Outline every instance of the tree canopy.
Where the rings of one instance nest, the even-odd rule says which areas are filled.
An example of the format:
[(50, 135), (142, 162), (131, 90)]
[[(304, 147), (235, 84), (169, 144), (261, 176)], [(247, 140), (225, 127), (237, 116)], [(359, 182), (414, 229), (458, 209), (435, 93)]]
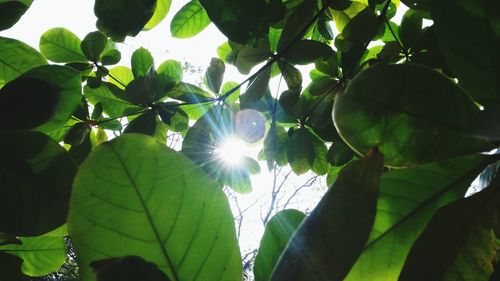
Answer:
[[(260, 162), (270, 170), (288, 165), (297, 176), (310, 172), (326, 177), (330, 187), (310, 214), (290, 209), (276, 213), (267, 223), (252, 270), (256, 281), (407, 280), (488, 280), (499, 275), (500, 221), (500, 2), (465, 0), (189, 0), (179, 11), (170, 11), (171, 0), (95, 0), (96, 29), (81, 38), (62, 26), (45, 31), (36, 49), (19, 40), (0, 36), (0, 192), (0, 281), (22, 281), (56, 272), (71, 257), (78, 265), (78, 278), (83, 281), (141, 280), (152, 281), (242, 281), (244, 269), (233, 217), (224, 188), (240, 193), (252, 193), (251, 175), (260, 172)], [(130, 64), (124, 63), (118, 46), (126, 39), (155, 28), (169, 13), (175, 13), (170, 23), (171, 36), (188, 40), (213, 23), (227, 39), (210, 61), (199, 86), (183, 80), (183, 65), (175, 59), (160, 62), (143, 46), (132, 53)], [(218, 147), (231, 136), (261, 147), (257, 160), (246, 156), (239, 165), (228, 166), (218, 154)], [(11, 29), (30, 7), (33, 0), (0, 0), (0, 30)], [(233, 65), (246, 79), (236, 82), (224, 79), (227, 65)], [(309, 84), (299, 69), (300, 64), (312, 66)], [(270, 91), (270, 83), (278, 79), (284, 83), (279, 92)], [(182, 141), (178, 146), (167, 146), (169, 137), (175, 135)], [(399, 23), (392, 17), (405, 5), (407, 9)]]

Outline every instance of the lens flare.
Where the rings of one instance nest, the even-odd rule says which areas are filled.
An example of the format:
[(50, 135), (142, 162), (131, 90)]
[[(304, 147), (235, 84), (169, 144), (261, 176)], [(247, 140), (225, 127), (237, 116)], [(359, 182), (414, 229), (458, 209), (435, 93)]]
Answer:
[(229, 136), (225, 138), (215, 150), (215, 154), (221, 159), (223, 160), (223, 162), (229, 166), (236, 166), (240, 165), (243, 161), (247, 147), (244, 141), (239, 138), (235, 136)]

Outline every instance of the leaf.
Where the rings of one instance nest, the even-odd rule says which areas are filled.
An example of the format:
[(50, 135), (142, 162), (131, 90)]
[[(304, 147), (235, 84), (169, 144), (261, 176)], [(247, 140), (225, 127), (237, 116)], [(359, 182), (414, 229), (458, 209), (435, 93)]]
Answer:
[(144, 134), (148, 135), (153, 136), (155, 135), (156, 127), (156, 120), (157, 122), (156, 114), (154, 110), (149, 110), (147, 111), (131, 121), (126, 128), (125, 127), (124, 133), (135, 133)]
[(269, 83), (271, 76), (271, 69), (268, 67), (260, 73), (251, 81), (250, 81), (248, 86), (244, 94), (240, 96), (240, 103), (243, 108), (249, 107), (249, 106), (263, 98), (265, 94), (269, 91)]
[(336, 166), (341, 166), (346, 164), (353, 158), (354, 154), (354, 153), (348, 145), (340, 139), (336, 140), (334, 140), (326, 155), (328, 161), (331, 165)]
[(190, 103), (202, 103), (213, 100), (213, 96), (207, 92), (197, 86), (188, 83), (182, 82), (177, 82), (174, 87), (167, 92), (167, 96), (171, 98)]
[(326, 155), (328, 150), (326, 146), (324, 141), (323, 141), (315, 135), (311, 133), (311, 138), (314, 151), (314, 159), (313, 163), (311, 167), (311, 170), (318, 175), (324, 175), (328, 173), (330, 166), (326, 158)]
[(0, 246), (6, 245), (9, 244), (15, 244), (17, 245), (22, 244), (21, 240), (19, 240), (16, 236), (8, 235), (10, 234), (0, 233)]
[[(343, 32), (343, 30), (350, 20), (356, 16), (357, 14), (366, 9), (367, 5), (364, 4), (359, 2), (353, 1), (348, 8), (341, 11), (335, 10), (336, 9), (331, 9), (329, 10), (332, 16), (333, 21), (335, 22), (337, 29), (341, 32)], [(341, 1), (332, 1), (333, 3), (338, 2), (343, 2), (343, 0)]]
[(182, 66), (180, 62), (175, 60), (166, 60), (158, 67), (157, 71), (158, 75), (164, 75), (169, 78), (172, 82), (178, 82), (182, 81), (183, 77), (183, 70)]
[(294, 131), (292, 135), (289, 139), (286, 146), (287, 156), (288, 161), (292, 169), (297, 175), (301, 175), (309, 170), (313, 164), (315, 156), (313, 143), (312, 140), (312, 136), (309, 131), (305, 128), (301, 128)]
[(323, 197), (313, 211), (302, 223), (290, 240), (272, 274), (271, 281), (286, 280), (326, 280), (330, 281), (343, 280), (362, 251), (367, 240), (375, 218), (380, 178), (383, 166), (383, 157), (377, 150), (373, 150), (363, 159), (352, 162), (341, 171), (336, 181)]
[(119, 91), (121, 90), (114, 85), (109, 83), (103, 83), (99, 88), (93, 89), (87, 86), (84, 87), (84, 94), (87, 99), (93, 104), (101, 103), (103, 107), (103, 112), (107, 114), (109, 117), (114, 118), (122, 116), (127, 113), (138, 112), (141, 108), (141, 107), (134, 105), (127, 101), (114, 95), (110, 89), (110, 88), (114, 88), (115, 91)]
[(438, 73), (430, 69), (419, 65), (401, 64), (397, 65), (377, 65), (357, 75), (349, 84), (344, 93), (337, 95), (334, 106), (333, 117), (337, 130), (347, 144), (360, 154), (366, 153), (371, 147), (378, 147), (385, 157), (386, 164), (390, 166), (410, 166), (469, 154), (481, 151), (487, 151), (492, 148), (489, 143), (467, 136), (463, 132), (469, 122), (479, 111), (472, 101), (452, 82)]
[(0, 37), (0, 88), (6, 83), (16, 78), (29, 70), (42, 65), (46, 65), (47, 63), (46, 59), (37, 51), (33, 48), (22, 42), (17, 40), (3, 37)]
[(15, 256), (8, 254), (4, 253), (0, 250), (0, 264), (2, 264), (2, 269), (0, 272), (0, 280), (5, 281), (15, 280), (16, 281), (29, 281), (32, 279), (21, 273), (20, 267), (21, 269), (22, 260)]
[[(498, 50), (500, 46), (500, 33), (495, 25), (499, 26), (498, 22), (500, 6), (498, 2), (494, 1), (486, 3), (469, 0), (459, 1), (454, 0), (436, 3), (429, 1), (432, 16), (435, 23), (437, 39), (441, 50), (447, 63), (452, 71), (457, 77), (461, 86), (478, 102), (483, 105), (498, 104), (500, 100), (500, 71)], [(467, 47), (462, 43), (464, 34), (475, 34), (467, 40)]]
[(266, 2), (263, 0), (255, 0), (251, 1), (241, 0), (200, 0), (201, 5), (203, 6), (210, 19), (217, 27), (228, 39), (237, 43), (244, 44), (246, 43), (257, 34), (266, 33), (267, 27), (265, 22), (266, 18)]
[(294, 233), (306, 216), (305, 214), (297, 210), (291, 209), (287, 209), (279, 212), (271, 218), (267, 224), (261, 240), (257, 256), (255, 257), (254, 270), (255, 281), (268, 281), (271, 276), (273, 269), (286, 245)]
[(157, 142), (154, 138), (141, 135), (131, 134), (116, 138), (97, 147), (82, 165), (75, 180), (68, 223), (68, 228), (79, 260), (80, 270), (82, 280), (93, 280), (89, 262), (112, 256), (136, 255), (156, 264), (171, 280), (238, 280), (241, 276), (241, 263), (232, 216), (225, 196), (218, 186), (187, 158)]
[(288, 164), (286, 145), (288, 139), (286, 134), (282, 128), (277, 126), (275, 121), (273, 122), (264, 140), (263, 153), (267, 162), (268, 170), (271, 171), (274, 167), (275, 163), (281, 166)]
[(310, 40), (301, 40), (294, 43), (287, 52), (283, 54), (283, 58), (293, 64), (307, 64), (315, 62), (317, 60), (323, 59), (323, 60), (328, 58), (334, 54), (334, 52), (331, 47), (325, 44), (318, 41)]
[(19, 238), (22, 244), (16, 245), (8, 245), (0, 246), (0, 252), (4, 252), (21, 258), (23, 261), (21, 269), (23, 274), (30, 276), (44, 276), (56, 271), (63, 265), (66, 259), (66, 246), (63, 237), (51, 236), (41, 235), (43, 236), (31, 237), (21, 237)]
[(87, 34), (83, 40), (80, 45), (82, 51), (89, 60), (96, 63), (99, 59), (101, 54), (105, 49), (108, 41), (106, 36), (102, 33), (98, 31), (94, 31)]
[(291, 46), (289, 45), (296, 39), (294, 38), (302, 39), (306, 32), (304, 34), (300, 34), (313, 18), (317, 11), (317, 2), (313, 0), (305, 0), (295, 7), (291, 12), (287, 19), (282, 31), (278, 42), (277, 49), (278, 53), (280, 53), (287, 48)]
[(157, 0), (129, 0), (125, 6), (121, 0), (95, 0), (94, 11), (97, 18), (96, 27), (97, 25), (98, 30), (110, 37), (115, 41), (119, 42), (123, 42), (126, 36), (136, 36), (144, 27), (154, 14), (157, 3)]
[(266, 38), (258, 38), (255, 43), (250, 43), (243, 46), (237, 52), (236, 59), (233, 64), (237, 67), (239, 72), (243, 74), (249, 74), (252, 68), (258, 64), (268, 59), (273, 54), (270, 50), (269, 40)]
[(155, 72), (150, 76), (141, 76), (136, 78), (126, 86), (125, 93), (123, 97), (128, 101), (136, 105), (151, 105), (155, 99), (156, 94), (157, 96), (159, 83)]
[(9, 120), (1, 123), (0, 124), (0, 130), (20, 130), (31, 129), (43, 124), (49, 120), (55, 112), (59, 101), (59, 91), (56, 86), (44, 80), (27, 76), (21, 76), (6, 84), (0, 91), (0, 120)]
[(154, 64), (154, 60), (150, 52), (146, 49), (142, 47), (138, 49), (132, 54), (131, 62), (132, 70), (133, 73), (135, 78), (140, 77), (146, 76), (150, 71), (151, 68)]
[(436, 210), (450, 202), (463, 197), (472, 182), (481, 171), (495, 159), (484, 155), (473, 155), (419, 166), (406, 169), (394, 169), (382, 175), (380, 193), (377, 205), (377, 213), (374, 225), (367, 243), (362, 254), (348, 275), (346, 281), (368, 280), (379, 281), (395, 281), (398, 277), (411, 246), (425, 228)]
[(26, 1), (20, 0), (16, 0), (10, 1), (4, 0), (0, 2), (0, 30), (8, 29), (15, 25), (28, 9), (33, 1), (31, 0)]
[(223, 84), (221, 90), (219, 94), (222, 95), (223, 95), (229, 92), (230, 91), (232, 91), (232, 93), (227, 96), (225, 100), (225, 101), (229, 103), (233, 103), (239, 100), (240, 90), (240, 88), (236, 88), (238, 84), (237, 82), (232, 81), (228, 81)]
[(152, 29), (158, 25), (167, 15), (170, 9), (171, 4), (171, 0), (157, 0), (156, 7), (152, 16), (149, 20), (144, 27), (144, 30), (147, 31)]
[(423, 18), (422, 13), (411, 9), (409, 9), (403, 16), (399, 30), (399, 37), (403, 45), (407, 50), (414, 47), (420, 38), (422, 31), (422, 24)]
[(204, 81), (206, 85), (211, 91), (215, 93), (219, 93), (223, 81), (224, 73), (226, 68), (224, 63), (221, 59), (217, 58), (212, 58), (210, 64), (205, 73), (204, 80)]
[(66, 221), (66, 217), (71, 186), (76, 170), (72, 160), (64, 149), (46, 135), (36, 132), (20, 132), (22, 133), (3, 134), (0, 140), (0, 152), (2, 159), (0, 166), (1, 179), (0, 190), (5, 196), (0, 197), (0, 231), (17, 236), (29, 236), (38, 235), (49, 231), (61, 225)]
[(498, 215), (500, 211), (500, 204), (499, 179), (497, 178), (488, 188), (467, 198), (462, 198), (443, 207), (436, 212), (426, 228), (420, 235), (412, 247), (398, 280), (422, 280), (421, 277), (437, 280), (488, 280), (494, 269), (495, 259), (497, 249), (494, 229), (498, 229)]
[(137, 256), (125, 256), (127, 257), (115, 258), (110, 258), (94, 261), (90, 264), (97, 276), (97, 281), (124, 281), (128, 280), (131, 281), (135, 280), (152, 281), (168, 281), (170, 280), (155, 264), (148, 262)]
[(54, 28), (47, 31), (41, 36), (39, 48), (43, 55), (48, 59), (54, 62), (64, 63), (69, 62), (86, 62), (87, 59), (80, 48), (80, 39), (73, 33), (67, 29), (61, 27), (57, 28)]
[(196, 35), (205, 29), (211, 22), (209, 17), (204, 8), (203, 8), (198, 0), (192, 0), (183, 6), (174, 16), (170, 24), (170, 29), (171, 33), (174, 38), (190, 38)]
[(121, 52), (116, 49), (109, 49), (111, 50), (107, 50), (102, 53), (99, 59), (102, 63), (104, 65), (113, 65), (119, 63), (121, 59)]
[(287, 85), (289, 90), (295, 90), (300, 91), (302, 87), (302, 76), (300, 71), (292, 65), (289, 63), (283, 60), (278, 60), (278, 65), (280, 70)]

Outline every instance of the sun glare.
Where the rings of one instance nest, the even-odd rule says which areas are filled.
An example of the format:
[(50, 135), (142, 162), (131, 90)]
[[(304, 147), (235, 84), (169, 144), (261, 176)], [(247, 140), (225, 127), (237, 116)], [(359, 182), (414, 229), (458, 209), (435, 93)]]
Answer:
[(239, 165), (243, 161), (247, 147), (244, 141), (239, 138), (235, 136), (229, 136), (222, 141), (220, 145), (215, 151), (218, 156), (222, 159), (224, 163), (230, 166), (235, 166)]

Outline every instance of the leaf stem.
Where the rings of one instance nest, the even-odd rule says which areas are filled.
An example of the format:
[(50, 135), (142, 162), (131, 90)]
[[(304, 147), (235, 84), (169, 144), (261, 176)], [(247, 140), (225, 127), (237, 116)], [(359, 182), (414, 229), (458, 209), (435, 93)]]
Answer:
[(405, 49), (400, 40), (396, 35), (390, 24), (390, 23), (385, 15), (384, 14), (384, 19), (386, 24), (395, 40), (398, 44), (405, 57), (405, 58), (409, 63), (410, 61), (409, 54), (407, 50)]

